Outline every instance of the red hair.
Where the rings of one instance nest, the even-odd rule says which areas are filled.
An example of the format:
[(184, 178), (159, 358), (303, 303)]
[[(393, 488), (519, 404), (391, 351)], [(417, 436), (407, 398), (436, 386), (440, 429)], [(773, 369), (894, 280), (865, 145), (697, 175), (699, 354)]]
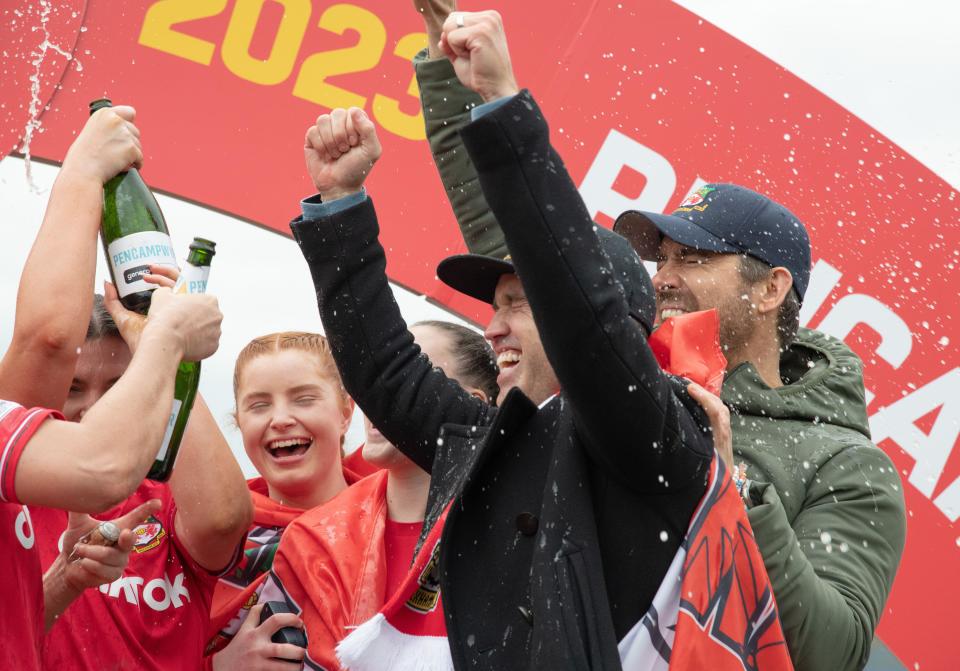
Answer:
[(343, 385), (327, 340), (323, 335), (307, 332), (288, 331), (264, 335), (253, 339), (242, 349), (236, 360), (233, 381), (233, 388), (236, 402), (238, 398), (243, 372), (247, 364), (255, 358), (267, 354), (289, 350), (302, 351), (315, 357), (323, 376), (332, 382), (341, 395), (341, 400), (344, 405), (350, 401)]

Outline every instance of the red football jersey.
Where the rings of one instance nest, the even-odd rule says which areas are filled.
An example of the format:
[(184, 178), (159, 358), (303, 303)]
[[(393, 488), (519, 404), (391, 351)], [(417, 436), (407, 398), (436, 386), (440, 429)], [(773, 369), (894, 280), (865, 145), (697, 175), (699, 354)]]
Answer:
[(0, 546), (3, 558), (0, 562), (0, 592), (3, 596), (3, 607), (0, 611), (0, 653), (5, 668), (32, 671), (40, 669), (40, 645), (44, 629), (43, 590), (39, 556), (35, 547), (36, 538), (30, 512), (27, 507), (18, 503), (14, 487), (15, 473), (19, 459), (26, 445), (43, 421), (51, 417), (61, 418), (59, 413), (41, 408), (27, 409), (15, 403), (0, 400)]
[[(169, 485), (145, 481), (132, 496), (119, 506), (98, 516), (102, 519), (112, 519), (153, 498), (161, 499), (162, 510), (134, 529), (137, 539), (123, 576), (111, 584), (87, 590), (66, 611), (48, 633), (43, 646), (43, 661), (46, 668), (120, 671), (124, 670), (193, 671), (200, 668), (213, 591), (220, 575), (209, 572), (194, 561), (178, 539), (174, 526), (176, 507)], [(48, 566), (57, 555), (67, 520), (66, 513), (47, 509), (36, 514), (43, 566)], [(222, 572), (230, 571), (232, 561)]]
[(387, 518), (385, 522), (384, 537), (384, 553), (386, 564), (386, 595), (391, 597), (403, 584), (415, 557), (414, 551), (423, 528), (423, 522), (397, 522)]

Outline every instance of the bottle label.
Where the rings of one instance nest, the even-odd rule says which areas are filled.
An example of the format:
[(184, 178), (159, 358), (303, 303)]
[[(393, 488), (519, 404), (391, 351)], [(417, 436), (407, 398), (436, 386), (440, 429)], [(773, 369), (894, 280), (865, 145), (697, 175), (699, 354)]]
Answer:
[(173, 289), (173, 294), (205, 294), (210, 270), (210, 266), (196, 266), (186, 262)]
[(120, 298), (137, 292), (150, 290), (157, 287), (141, 279), (149, 272), (149, 265), (153, 264), (170, 266), (174, 268), (178, 267), (169, 236), (156, 230), (130, 234), (117, 239), (108, 245), (108, 260), (113, 269), (113, 275)]
[(177, 417), (180, 409), (182, 405), (182, 401), (174, 398), (171, 412), (163, 439), (159, 450), (155, 459), (157, 461), (162, 461), (166, 458), (175, 426)]

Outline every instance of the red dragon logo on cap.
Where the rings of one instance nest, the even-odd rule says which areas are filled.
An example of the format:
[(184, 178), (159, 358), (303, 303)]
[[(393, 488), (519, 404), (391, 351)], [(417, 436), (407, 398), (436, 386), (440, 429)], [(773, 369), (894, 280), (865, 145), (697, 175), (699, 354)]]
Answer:
[(687, 196), (677, 209), (687, 211), (690, 209), (696, 209), (701, 211), (706, 208), (706, 205), (699, 207), (704, 201), (707, 195), (711, 192), (717, 190), (713, 187), (704, 186)]

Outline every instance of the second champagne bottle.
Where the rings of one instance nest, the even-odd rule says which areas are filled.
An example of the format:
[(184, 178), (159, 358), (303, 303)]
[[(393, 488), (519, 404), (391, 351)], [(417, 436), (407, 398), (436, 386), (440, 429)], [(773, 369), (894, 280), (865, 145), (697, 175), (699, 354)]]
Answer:
[[(167, 481), (171, 475), (189, 417), (197, 394), (201, 369), (201, 362), (182, 361), (179, 365), (175, 383), (174, 400), (167, 428), (153, 465), (147, 475), (148, 479), (159, 481)], [(205, 293), (209, 276), (211, 262), (215, 252), (216, 243), (202, 238), (194, 238), (186, 263), (173, 289), (173, 293)]]

